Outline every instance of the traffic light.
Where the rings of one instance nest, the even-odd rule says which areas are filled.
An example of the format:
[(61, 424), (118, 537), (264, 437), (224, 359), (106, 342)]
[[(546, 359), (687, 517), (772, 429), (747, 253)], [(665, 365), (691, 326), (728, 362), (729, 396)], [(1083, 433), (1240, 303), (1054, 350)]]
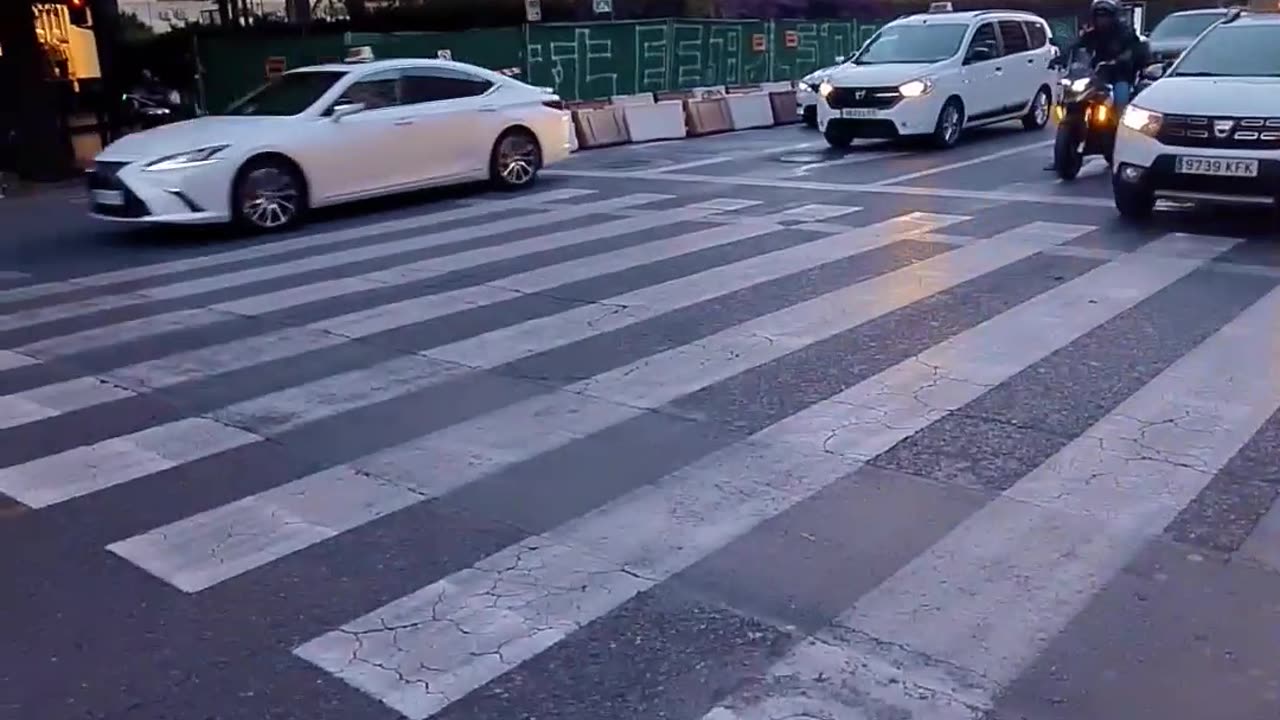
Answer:
[(87, 6), (87, 0), (65, 0), (68, 11), (70, 23), (75, 26), (82, 27), (87, 27), (91, 26), (91, 22), (89, 10)]

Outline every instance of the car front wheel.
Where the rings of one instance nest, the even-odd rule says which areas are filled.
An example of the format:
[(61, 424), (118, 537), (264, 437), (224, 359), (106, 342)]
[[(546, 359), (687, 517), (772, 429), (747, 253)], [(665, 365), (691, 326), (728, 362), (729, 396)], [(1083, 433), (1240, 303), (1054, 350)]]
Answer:
[(850, 128), (842, 122), (832, 121), (828, 121), (824, 133), (824, 138), (831, 147), (837, 149), (846, 149), (854, 142), (854, 134)]
[(1124, 218), (1129, 220), (1140, 221), (1150, 218), (1154, 211), (1155, 199), (1153, 194), (1123, 181), (1113, 174), (1113, 188), (1114, 202), (1118, 212)]
[(294, 165), (283, 158), (275, 157), (263, 157), (250, 160), (237, 174), (233, 189), (233, 213), (235, 222), (245, 228), (259, 232), (279, 231), (295, 225), (301, 220), (307, 206), (307, 198), (305, 184), (299, 171)]

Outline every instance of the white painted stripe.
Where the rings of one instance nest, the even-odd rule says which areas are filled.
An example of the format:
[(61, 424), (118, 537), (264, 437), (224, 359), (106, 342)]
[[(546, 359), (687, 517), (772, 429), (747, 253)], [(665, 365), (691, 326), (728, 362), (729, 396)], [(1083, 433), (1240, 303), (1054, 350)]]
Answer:
[(0, 331), (13, 329), (106, 310), (160, 300), (177, 299), (317, 270), (337, 268), (347, 264), (392, 256), (403, 253), (560, 222), (596, 213), (631, 207), (670, 198), (666, 195), (640, 193), (613, 199), (583, 204), (570, 208), (511, 218), (392, 241), (372, 244), (335, 252), (318, 254), (278, 264), (239, 270), (135, 291), (127, 294), (101, 296), (88, 299), (12, 312), (0, 319)]
[(889, 178), (871, 183), (878, 186), (897, 185), (912, 180), (996, 160), (1009, 156), (1047, 147), (1054, 144), (1054, 140), (1047, 140), (1018, 146), (994, 152), (988, 152), (976, 157), (967, 160), (955, 162)]
[[(300, 647), (295, 653), (357, 686), (410, 718), (425, 718), (559, 641), (566, 636), (848, 474), (868, 458), (885, 450), (1194, 269), (1198, 260), (1156, 261), (1136, 255), (1066, 283), (761, 432), (545, 534), (534, 536)], [(828, 439), (842, 436), (843, 446), (833, 449)], [(953, 387), (938, 380), (963, 377)], [(863, 717), (837, 713), (828, 717)]]
[(85, 377), (40, 387), (20, 393), (0, 397), (0, 429), (6, 429), (102, 403), (129, 397), (135, 393), (97, 378)]
[(0, 350), (0, 371), (4, 371), (38, 363), (38, 360), (29, 356), (7, 350)]
[(203, 418), (191, 418), (159, 426), (126, 436), (110, 439), (25, 463), (0, 469), (0, 492), (31, 507), (41, 508), (101, 490), (256, 441), (259, 436)]
[[(585, 394), (587, 390), (630, 397), (636, 394), (626, 371), (611, 371), (568, 387), (568, 392), (548, 393), (478, 417), (349, 464), (379, 483), (389, 480), (425, 498), (447, 493), (490, 473), (633, 418), (645, 410), (787, 353), (791, 346), (765, 344), (748, 350), (750, 365), (729, 363), (726, 369), (707, 363), (691, 373), (680, 367), (686, 360), (680, 352), (663, 353), (630, 365), (632, 375), (667, 374), (679, 379), (665, 391), (653, 390), (644, 393), (644, 403), (603, 401)], [(296, 551), (303, 538), (283, 520), (271, 532), (260, 526), (276, 507), (281, 518), (303, 517), (296, 498), (300, 487), (307, 487), (306, 502), (328, 508), (326, 496), (345, 497), (347, 486), (325, 493), (324, 482), (308, 478), (269, 490), (236, 506), (226, 506), (111, 545), (110, 549), (185, 591), (195, 592), (281, 557), (275, 553)], [(806, 306), (805, 311), (825, 318), (825, 332), (833, 334), (896, 308), (882, 304), (862, 311), (854, 304), (835, 314), (833, 304)], [(215, 561), (208, 549), (224, 536), (216, 529), (248, 523), (257, 525), (256, 538), (238, 543), (235, 558), (221, 552)], [(366, 508), (354, 508), (346, 515), (326, 510), (327, 529), (337, 535), (375, 518)], [(1024, 233), (1042, 238), (1026, 242), (1028, 248), (1067, 240), (1065, 226), (1077, 233), (1088, 228), (1036, 223)], [(973, 245), (1012, 263), (1024, 252), (1007, 241), (1020, 236), (1015, 234)], [(936, 268), (909, 273), (910, 267), (880, 277), (893, 277), (901, 286), (925, 288), (924, 279), (939, 272)], [(901, 291), (894, 301), (905, 305), (919, 298)], [(844, 295), (840, 291), (826, 296), (831, 304), (840, 302)], [(691, 348), (725, 337), (726, 333), (684, 347)], [(792, 312), (789, 319), (803, 325), (804, 315)], [(927, 296), (947, 287), (919, 290)], [(433, 472), (423, 475), (423, 466), (428, 463)], [(342, 476), (344, 484), (361, 481)], [(869, 287), (879, 279), (859, 283)], [(961, 270), (955, 284), (966, 278)]]
[[(350, 465), (375, 477), (385, 477), (425, 497), (453, 490), (502, 465), (518, 462), (635, 416), (638, 410), (573, 394), (557, 393), (455, 425), (420, 439), (375, 454)], [(263, 518), (305, 518), (306, 510), (298, 508), (300, 489), (306, 488), (305, 502), (314, 507), (327, 507), (331, 501), (342, 505), (351, 484), (364, 481), (342, 474), (317, 479), (306, 478), (111, 545), (112, 550), (187, 592), (195, 592), (300, 549), (305, 538), (325, 538), (296, 528), (292, 521), (278, 523), (272, 531), (260, 528), (253, 539), (238, 540), (235, 550), (221, 549), (215, 561), (210, 549), (225, 538), (219, 527), (263, 524)], [(806, 255), (811, 266), (900, 240), (903, 233), (922, 232), (967, 218), (914, 213), (869, 229), (862, 237), (829, 238), (839, 243), (839, 255)], [(378, 517), (370, 511), (353, 506), (347, 515), (326, 510), (325, 527), (333, 534), (344, 532)], [(731, 264), (723, 282), (711, 282), (716, 292), (728, 292), (760, 282), (755, 272), (734, 272)], [(432, 485), (416, 489), (424, 462), (432, 467)], [(803, 269), (774, 261), (765, 265), (786, 272)], [(378, 480), (369, 492), (380, 497), (385, 493)], [(325, 491), (326, 483), (340, 483), (344, 486)]]
[[(769, 680), (780, 676), (840, 678), (830, 688), (803, 681), (763, 705), (745, 704), (735, 712), (714, 716), (726, 720), (769, 718), (823, 708), (839, 717), (855, 712), (839, 701), (841, 694), (869, 696), (907, 716), (965, 720), (991, 707), (998, 694), (1018, 677), (1102, 588), (1196, 496), (1280, 406), (1280, 373), (1273, 362), (1274, 329), (1280, 320), (1280, 292), (1271, 292), (1116, 408), (1095, 425), (860, 600), (829, 628), (805, 643), (769, 673)], [(874, 648), (897, 647), (892, 673)]]
[(511, 199), (497, 200), (487, 199), (461, 207), (372, 224), (306, 235), (239, 250), (131, 268), (94, 275), (0, 291), (0, 303), (41, 297), (87, 287), (97, 287), (247, 260), (264, 258), (308, 248), (316, 248), (373, 235), (412, 229), (457, 220), (483, 216), (513, 208), (535, 207), (540, 204), (568, 200), (596, 193), (592, 190), (566, 188), (535, 193)]
[[(529, 271), (496, 282), (389, 304), (315, 323), (312, 328), (296, 328), (193, 350), (105, 372), (100, 377), (131, 390), (154, 389), (300, 354), (356, 338), (539, 291), (648, 262), (653, 262), (783, 229), (766, 218), (744, 220), (742, 224), (714, 228)], [(490, 260), (496, 256), (536, 251), (551, 243), (576, 243), (704, 216), (702, 211), (678, 211), (661, 216), (653, 215), (589, 227), (572, 234), (557, 233), (507, 245), (446, 258), (440, 272), (461, 268), (463, 263)], [(11, 427), (136, 394), (122, 389), (116, 397), (86, 392), (77, 393), (78, 403), (65, 403), (55, 408), (47, 404), (33, 405), (28, 394), (46, 391), (41, 388), (16, 395), (0, 397), (0, 427)], [(214, 310), (243, 313), (276, 309), (328, 293), (342, 294), (341, 284), (350, 281), (366, 282), (361, 278), (346, 278), (214, 306)], [(181, 328), (188, 329), (203, 321), (225, 320), (227, 316), (202, 311), (195, 321), (189, 313), (183, 316)], [(159, 316), (127, 324), (145, 333), (150, 327), (175, 328)], [(118, 337), (105, 327), (77, 335), (79, 343), (87, 337), (96, 342)], [(83, 379), (85, 385), (101, 384), (99, 379)], [(426, 269), (421, 267), (414, 277), (425, 277)], [(126, 330), (120, 337), (139, 337)], [(369, 285), (386, 287), (381, 281)]]
[(277, 434), (320, 419), (333, 416), (346, 411), (402, 396), (460, 375), (469, 369), (414, 355), (406, 355), (369, 367), (338, 374), (234, 404), (209, 413), (211, 417), (231, 425), (248, 429), (265, 436)]
[(425, 355), (475, 367), (493, 367), (601, 333), (615, 330), (719, 296), (893, 243), (914, 235), (966, 220), (967, 216), (911, 213), (903, 216), (797, 246), (758, 256), (606, 299), (598, 303), (501, 329), (426, 351)]
[(190, 309), (146, 317), (37, 341), (17, 349), (23, 353), (39, 358), (48, 359), (107, 347), (166, 333), (206, 326), (242, 317), (227, 313), (223, 313), (207, 309)]
[(353, 338), (358, 338), (424, 321), (451, 313), (514, 299), (524, 295), (630, 268), (643, 263), (654, 262), (712, 247), (736, 242), (783, 229), (768, 218), (711, 228), (661, 241), (625, 248), (618, 251), (539, 268), (478, 286), (393, 303), (316, 322), (311, 327)]
[[(318, 283), (218, 304), (214, 308), (244, 315), (258, 315), (322, 299), (330, 299), (347, 293), (379, 287), (388, 287), (431, 278), (483, 264), (550, 250), (574, 246), (626, 234), (646, 231), (680, 222), (703, 219), (717, 211), (681, 208), (669, 211), (619, 219), (573, 229), (569, 232), (553, 232), (497, 246), (481, 248), (437, 258), (432, 258), (352, 278)], [(344, 287), (344, 283), (351, 284), (353, 288)]]

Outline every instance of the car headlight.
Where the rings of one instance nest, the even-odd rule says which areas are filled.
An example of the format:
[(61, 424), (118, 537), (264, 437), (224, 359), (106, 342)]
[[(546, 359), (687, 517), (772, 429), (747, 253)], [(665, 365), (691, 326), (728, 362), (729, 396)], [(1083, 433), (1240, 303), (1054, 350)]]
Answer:
[(818, 88), (819, 95), (825, 98), (833, 91), (834, 87), (829, 81), (823, 80)]
[(1129, 105), (1122, 115), (1121, 122), (1125, 127), (1147, 135), (1155, 135), (1159, 130), (1162, 120), (1162, 115), (1134, 105)]
[(1070, 82), (1069, 86), (1072, 91), (1077, 93), (1082, 92), (1088, 87), (1092, 79), (1087, 77), (1085, 78), (1080, 78)]
[(230, 146), (225, 144), (205, 147), (159, 158), (146, 164), (143, 169), (147, 171), (161, 171), (191, 168), (211, 163), (216, 161), (215, 156)]
[(919, 97), (926, 94), (932, 90), (934, 84), (928, 79), (917, 79), (903, 84), (898, 87), (898, 91), (904, 98), (912, 98)]

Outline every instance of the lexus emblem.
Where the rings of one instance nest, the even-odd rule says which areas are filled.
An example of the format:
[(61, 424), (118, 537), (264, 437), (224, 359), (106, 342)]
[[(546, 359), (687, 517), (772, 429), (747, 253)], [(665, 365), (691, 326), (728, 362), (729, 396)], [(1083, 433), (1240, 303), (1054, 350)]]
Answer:
[(1226, 138), (1230, 133), (1234, 125), (1234, 121), (1230, 120), (1215, 120), (1213, 124), (1214, 135), (1218, 138)]
[(857, 90), (855, 93), (855, 99), (860, 100), (864, 99), (866, 92), (865, 90)]

